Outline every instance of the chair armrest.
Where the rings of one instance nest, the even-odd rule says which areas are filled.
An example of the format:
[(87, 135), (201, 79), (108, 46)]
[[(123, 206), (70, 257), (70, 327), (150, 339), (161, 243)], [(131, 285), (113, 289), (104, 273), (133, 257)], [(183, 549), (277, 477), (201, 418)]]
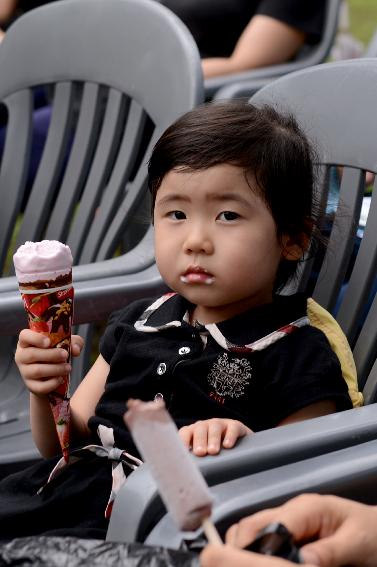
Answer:
[(240, 98), (249, 98), (255, 94), (259, 90), (279, 77), (267, 77), (265, 78), (256, 79), (246, 80), (248, 81), (234, 83), (224, 86), (217, 91), (213, 97), (213, 100), (224, 100)]
[[(135, 273), (144, 270), (155, 263), (153, 236), (153, 230), (151, 226), (150, 228), (137, 246), (127, 253), (117, 257), (88, 264), (78, 265), (73, 267), (73, 282), (84, 281)], [(0, 294), (11, 291), (19, 290), (16, 276), (0, 278)]]
[[(107, 277), (85, 281), (74, 281), (75, 295), (75, 309), (74, 324), (87, 323), (106, 319), (110, 313), (133, 300), (166, 291), (166, 284), (164, 284), (155, 264), (137, 273), (120, 275), (115, 277)], [(2, 293), (0, 287), (0, 335), (9, 335), (16, 334), (27, 325), (26, 317), (19, 291), (9, 291)]]
[(118, 542), (133, 542), (142, 541), (152, 528), (161, 518), (166, 511), (159, 496), (156, 485), (146, 465), (142, 465), (128, 477), (126, 482), (118, 494), (114, 503), (106, 539), (107, 541)]
[[(209, 486), (214, 486), (251, 475), (256, 474), (310, 458), (377, 439), (377, 405), (373, 405), (346, 411), (256, 433), (241, 439), (233, 450), (222, 450), (218, 456), (194, 457)], [(157, 488), (152, 485), (147, 466), (143, 466), (131, 475), (119, 493), (114, 507), (118, 512), (110, 521), (111, 529), (107, 538), (117, 537), (116, 541), (143, 541), (147, 534), (146, 529), (151, 527), (151, 519), (163, 515), (165, 509), (158, 497)], [(128, 522), (129, 507), (127, 498), (132, 498), (132, 522)], [(144, 490), (143, 481), (146, 477), (147, 490)], [(156, 510), (160, 505), (160, 513)], [(131, 497), (126, 496), (130, 491)]]
[(224, 483), (213, 488), (217, 504), (214, 511), (214, 520), (223, 524), (228, 522), (224, 519), (232, 517), (236, 514), (239, 518), (263, 508), (278, 505), (298, 494), (305, 492), (329, 493), (350, 498), (361, 499), (372, 504), (377, 504), (377, 495), (375, 489), (375, 481), (377, 473), (377, 440), (371, 441), (280, 467), (233, 481), (229, 483)]
[(377, 438), (377, 403), (361, 407), (259, 432), (241, 439), (232, 450), (222, 450), (219, 455), (197, 459), (200, 468), (210, 486), (236, 478), (282, 465), (369, 441)]
[(219, 89), (237, 83), (244, 82), (265, 80), (279, 77), (291, 72), (293, 72), (313, 64), (313, 58), (309, 57), (302, 60), (298, 59), (298, 60), (282, 64), (272, 65), (238, 73), (231, 74), (212, 77), (205, 80), (205, 93), (206, 99), (212, 98)]
[[(312, 492), (337, 495), (366, 502), (370, 504), (377, 504), (377, 494), (375, 488), (375, 481), (377, 473), (377, 439), (359, 445), (336, 451), (247, 476), (217, 485), (211, 488), (215, 503), (212, 518), (222, 537), (231, 525), (243, 518), (260, 510), (280, 505), (298, 494)], [(144, 542), (149, 545), (160, 545), (178, 550), (186, 541), (205, 538), (202, 529), (190, 533), (181, 532), (176, 528), (170, 516), (167, 513), (155, 527)]]
[(19, 419), (7, 422), (0, 422), (0, 479), (18, 470), (22, 470), (34, 463), (41, 460), (41, 456), (33, 441), (30, 430), (30, 419), (28, 414)]

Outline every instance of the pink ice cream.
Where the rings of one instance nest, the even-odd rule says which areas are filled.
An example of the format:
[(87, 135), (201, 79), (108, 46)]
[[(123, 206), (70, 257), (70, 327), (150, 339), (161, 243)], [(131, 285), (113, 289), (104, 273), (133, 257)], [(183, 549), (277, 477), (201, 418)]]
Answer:
[(38, 281), (55, 280), (71, 273), (73, 260), (70, 248), (66, 245), (58, 241), (52, 240), (45, 240), (40, 242), (27, 242), (23, 245), (19, 247), (13, 257), (16, 274), (18, 281), (24, 283), (30, 283)]
[(138, 400), (129, 400), (128, 405), (129, 409), (125, 415), (125, 420), (132, 434), (135, 443), (143, 458), (149, 467), (160, 492), (165, 505), (180, 529), (185, 530), (194, 530), (200, 527), (203, 521), (210, 516), (213, 502), (209, 489), (203, 477), (180, 438), (176, 426), (168, 413), (162, 400), (151, 402), (142, 402)]
[[(72, 285), (72, 255), (69, 247), (58, 241), (45, 240), (40, 242), (27, 242), (18, 249), (13, 257), (18, 282), (28, 319), (30, 329), (49, 337), (51, 346), (63, 348), (68, 351), (68, 362), (71, 354), (71, 330), (73, 315), (73, 303), (74, 291)], [(69, 455), (69, 432), (70, 416), (69, 389), (70, 377), (67, 373), (62, 384), (58, 386), (56, 390), (48, 395), (56, 429), (64, 458), (68, 461)]]

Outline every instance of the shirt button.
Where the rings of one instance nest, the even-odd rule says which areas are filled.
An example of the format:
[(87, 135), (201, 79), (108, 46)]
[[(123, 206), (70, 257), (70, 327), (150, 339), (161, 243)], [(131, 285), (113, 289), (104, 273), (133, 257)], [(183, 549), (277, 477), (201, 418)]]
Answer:
[(163, 375), (166, 371), (167, 368), (165, 363), (160, 363), (157, 368), (157, 374), (159, 375)]
[(179, 348), (179, 351), (178, 351), (180, 355), (184, 355), (190, 353), (190, 348), (186, 346)]

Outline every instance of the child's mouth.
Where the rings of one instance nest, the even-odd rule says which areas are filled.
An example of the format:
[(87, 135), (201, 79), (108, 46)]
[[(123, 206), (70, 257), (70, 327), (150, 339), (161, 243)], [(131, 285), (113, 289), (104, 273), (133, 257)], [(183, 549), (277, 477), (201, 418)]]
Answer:
[(202, 284), (211, 285), (214, 281), (214, 276), (208, 272), (203, 268), (196, 266), (190, 266), (180, 277), (181, 282), (187, 284)]

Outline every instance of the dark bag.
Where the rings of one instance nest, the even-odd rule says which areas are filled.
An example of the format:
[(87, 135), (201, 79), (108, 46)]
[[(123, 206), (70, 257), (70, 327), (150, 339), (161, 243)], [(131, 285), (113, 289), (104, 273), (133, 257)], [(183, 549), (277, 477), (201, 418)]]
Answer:
[(117, 543), (91, 539), (82, 539), (70, 537), (59, 537), (36, 536), (14, 539), (7, 543), (0, 545), (0, 566), (17, 565), (17, 567), (75, 567), (82, 566), (93, 567), (97, 565), (103, 567), (117, 566), (115, 567), (199, 567), (198, 557), (191, 553), (133, 543)]

